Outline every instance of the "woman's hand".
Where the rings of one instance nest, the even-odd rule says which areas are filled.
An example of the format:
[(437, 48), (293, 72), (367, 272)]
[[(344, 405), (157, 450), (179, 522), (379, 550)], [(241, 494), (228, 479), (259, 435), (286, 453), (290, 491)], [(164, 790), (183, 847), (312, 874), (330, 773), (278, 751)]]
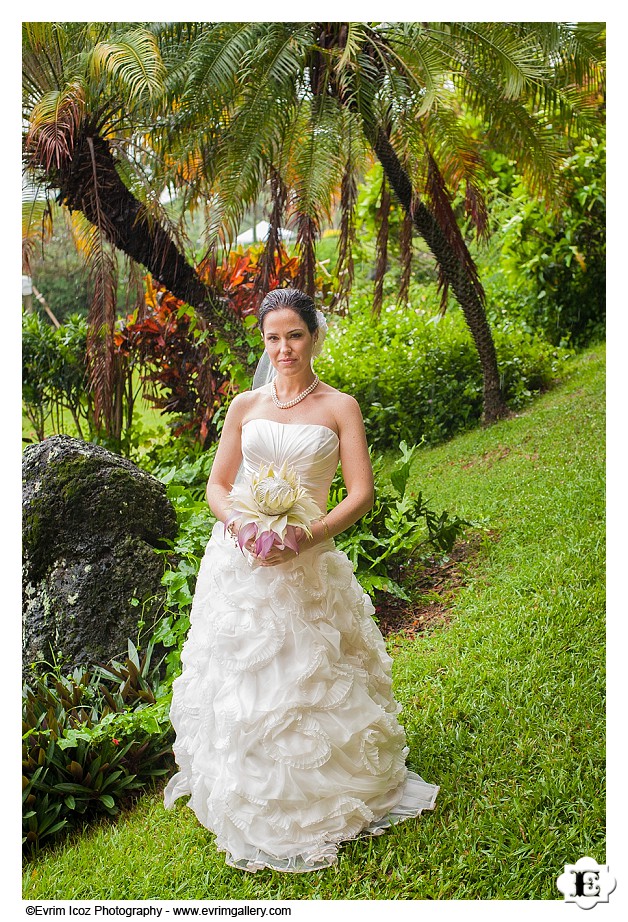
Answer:
[[(297, 556), (296, 552), (287, 546), (281, 547), (277, 545), (273, 545), (265, 557), (258, 556), (255, 552), (255, 539), (251, 538), (245, 543), (244, 548), (250, 552), (259, 566), (275, 566), (288, 561)], [(295, 533), (297, 543), (300, 547), (307, 538), (306, 532), (297, 526)]]

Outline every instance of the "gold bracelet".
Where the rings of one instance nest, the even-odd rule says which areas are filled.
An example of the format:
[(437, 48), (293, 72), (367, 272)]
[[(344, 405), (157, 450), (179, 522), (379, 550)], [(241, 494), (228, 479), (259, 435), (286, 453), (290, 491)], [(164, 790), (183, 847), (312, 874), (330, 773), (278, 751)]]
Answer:
[(330, 534), (328, 525), (326, 521), (326, 517), (324, 517), (320, 520), (323, 525), (325, 538), (327, 541), (330, 537)]

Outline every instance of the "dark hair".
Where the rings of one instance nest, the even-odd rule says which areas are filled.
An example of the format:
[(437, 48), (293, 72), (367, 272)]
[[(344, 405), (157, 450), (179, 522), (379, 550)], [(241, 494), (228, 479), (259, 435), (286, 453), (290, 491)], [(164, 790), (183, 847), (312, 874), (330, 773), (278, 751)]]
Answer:
[(258, 312), (259, 325), (262, 332), (265, 317), (270, 312), (287, 308), (293, 310), (303, 320), (312, 335), (318, 328), (318, 322), (315, 304), (312, 298), (300, 290), (292, 288), (277, 288), (268, 292), (260, 305)]

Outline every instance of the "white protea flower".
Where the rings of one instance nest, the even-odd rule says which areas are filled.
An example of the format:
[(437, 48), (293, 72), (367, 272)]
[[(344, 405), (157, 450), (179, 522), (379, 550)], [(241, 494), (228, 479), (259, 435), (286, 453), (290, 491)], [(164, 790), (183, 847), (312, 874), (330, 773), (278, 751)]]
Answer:
[(288, 512), (301, 495), (306, 493), (300, 486), (300, 479), (294, 471), (289, 471), (285, 463), (279, 473), (275, 473), (272, 464), (265, 468), (261, 468), (259, 473), (252, 476), (252, 493), (259, 510), (266, 515), (275, 515)]
[(253, 535), (256, 539), (255, 549), (258, 556), (265, 557), (273, 545), (288, 546), (298, 554), (299, 550), (296, 538), (296, 528), (300, 527), (310, 536), (312, 522), (321, 517), (321, 510), (301, 485), (299, 475), (285, 463), (278, 472), (272, 464), (261, 466), (259, 471), (250, 478), (234, 486), (229, 495), (231, 514), (225, 524), (225, 528), (236, 519), (241, 520), (237, 538), (241, 548)]

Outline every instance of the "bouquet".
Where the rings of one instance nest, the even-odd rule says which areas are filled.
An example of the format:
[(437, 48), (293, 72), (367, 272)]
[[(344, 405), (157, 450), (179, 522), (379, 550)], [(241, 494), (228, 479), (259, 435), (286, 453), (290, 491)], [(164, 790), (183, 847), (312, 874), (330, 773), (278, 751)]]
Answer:
[(241, 549), (251, 537), (255, 537), (255, 554), (264, 559), (275, 544), (282, 548), (286, 546), (299, 553), (296, 531), (297, 526), (301, 528), (309, 535), (313, 534), (310, 527), (313, 521), (321, 518), (321, 510), (301, 485), (299, 476), (285, 462), (277, 473), (273, 465), (262, 465), (256, 474), (233, 487), (229, 495), (231, 513), (225, 524), (225, 531), (235, 519), (241, 519), (237, 539)]

